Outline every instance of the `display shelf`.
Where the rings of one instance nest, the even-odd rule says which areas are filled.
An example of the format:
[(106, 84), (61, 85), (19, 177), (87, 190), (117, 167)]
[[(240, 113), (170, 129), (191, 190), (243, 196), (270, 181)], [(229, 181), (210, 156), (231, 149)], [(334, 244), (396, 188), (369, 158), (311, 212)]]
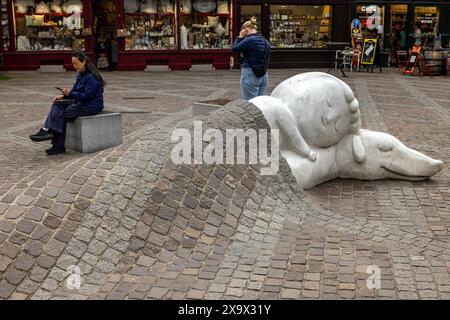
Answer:
[[(38, 13), (40, 14), (34, 13), (20, 13), (16, 12), (15, 15), (17, 17), (21, 17), (33, 15), (42, 16), (47, 16), (64, 17), (68, 17), (73, 15), (73, 13), (58, 13), (54, 12), (50, 13)], [(83, 12), (80, 12), (81, 15), (83, 15)]]
[(155, 38), (161, 38), (165, 37), (168, 38), (176, 36), (173, 34), (169, 34), (171, 35), (149, 35), (146, 37)]
[(270, 37), (273, 47), (287, 49), (301, 48), (310, 49), (320, 48), (324, 47), (323, 43), (330, 37), (330, 20), (331, 22), (330, 12), (331, 8), (328, 6), (323, 6), (319, 11), (311, 6), (293, 5), (278, 8), (274, 6), (270, 16)]
[(125, 14), (125, 47), (127, 51), (134, 51), (157, 50), (162, 51), (175, 50), (177, 45), (176, 40), (175, 13), (165, 13), (161, 12), (156, 14), (148, 14), (144, 13), (132, 14)]
[(61, 28), (64, 26), (56, 25), (31, 25), (26, 27), (33, 28)]
[(220, 13), (220, 14), (212, 12), (206, 13), (194, 12), (190, 12), (192, 13), (181, 13), (177, 14), (181, 17), (200, 16), (202, 17), (207, 16), (212, 16), (227, 17), (231, 15), (228, 13)]
[(148, 13), (142, 12), (144, 13), (124, 13), (125, 16), (133, 16), (137, 17), (144, 16), (173, 16), (176, 14), (174, 13)]

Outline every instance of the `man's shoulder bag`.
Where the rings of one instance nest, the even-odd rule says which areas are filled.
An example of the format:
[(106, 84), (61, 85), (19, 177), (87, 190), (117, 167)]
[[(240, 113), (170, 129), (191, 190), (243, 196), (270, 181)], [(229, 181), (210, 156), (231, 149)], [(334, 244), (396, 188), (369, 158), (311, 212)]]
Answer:
[(269, 51), (267, 47), (268, 47), (267, 41), (264, 39), (265, 46), (265, 50), (264, 63), (263, 65), (257, 67), (250, 65), (251, 68), (254, 74), (259, 78), (263, 77), (267, 72), (268, 62), (268, 57)]

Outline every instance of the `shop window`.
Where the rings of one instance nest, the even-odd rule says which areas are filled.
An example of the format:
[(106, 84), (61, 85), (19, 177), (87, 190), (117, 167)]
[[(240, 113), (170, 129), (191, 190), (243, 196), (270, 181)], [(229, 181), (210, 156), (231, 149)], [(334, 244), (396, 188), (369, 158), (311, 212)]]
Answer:
[(177, 48), (176, 37), (175, 12), (175, 0), (124, 0), (125, 18), (125, 28), (123, 31), (125, 34), (125, 50), (169, 50)]
[(261, 31), (261, 6), (257, 5), (241, 5), (240, 8), (240, 22), (239, 27), (241, 27), (242, 26), (244, 22), (248, 21), (253, 17), (255, 17), (257, 21), (257, 25), (258, 31)]
[(79, 0), (71, 0), (63, 2), (59, 0), (48, 1), (30, 0), (16, 0), (14, 3), (14, 13), (16, 36), (16, 47), (18, 51), (62, 50), (82, 50), (85, 46), (84, 35), (91, 33), (84, 29), (83, 1)]
[(181, 49), (222, 49), (231, 47), (232, 31), (231, 0), (196, 0), (191, 3), (191, 0), (179, 0), (179, 16), (180, 38), (180, 45)]
[(285, 5), (270, 5), (270, 40), (273, 46), (280, 48), (325, 48), (327, 42), (331, 40), (331, 6), (327, 5), (321, 6)]
[[(379, 38), (381, 43), (383, 38), (384, 22), (384, 6), (372, 5), (357, 5), (356, 10), (357, 14), (357, 18), (361, 21), (361, 26), (362, 36), (365, 38)], [(380, 46), (383, 46), (382, 42)]]
[(390, 6), (391, 14), (391, 25), (390, 32), (391, 48), (395, 50), (398, 49), (402, 49), (402, 50), (406, 49), (406, 35), (407, 25), (408, 5), (404, 4), (393, 4)]
[(9, 49), (9, 32), (8, 19), (7, 4), (7, 0), (1, 0), (0, 3), (0, 51), (5, 49), (5, 51)]
[(438, 7), (415, 7), (414, 18), (414, 25), (415, 23), (414, 32), (414, 43), (417, 45), (422, 45), (428, 47), (434, 46), (435, 37), (439, 31), (439, 11)]

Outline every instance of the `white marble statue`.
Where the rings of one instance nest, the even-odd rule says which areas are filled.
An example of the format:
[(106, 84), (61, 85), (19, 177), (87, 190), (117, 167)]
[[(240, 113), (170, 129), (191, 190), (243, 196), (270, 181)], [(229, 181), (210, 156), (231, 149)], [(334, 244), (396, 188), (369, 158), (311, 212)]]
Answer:
[(298, 183), (302, 185), (305, 189), (309, 189), (323, 182), (336, 178), (354, 178), (364, 180), (387, 179), (402, 179), (412, 181), (423, 180), (438, 173), (442, 167), (442, 161), (436, 160), (407, 147), (396, 138), (389, 134), (362, 129), (359, 133), (366, 153), (366, 160), (359, 163), (352, 154), (352, 136), (348, 135), (342, 139), (336, 145), (325, 148), (311, 147), (318, 155), (317, 160), (312, 162), (292, 151), (287, 151), (284, 156), (288, 163)]
[(275, 88), (270, 96), (259, 96), (249, 101), (254, 104), (262, 111), (271, 128), (280, 130), (280, 153), (287, 161), (298, 183), (307, 189), (334, 178), (352, 178), (369, 180), (389, 178), (411, 180), (423, 180), (439, 172), (442, 167), (442, 162), (428, 157), (403, 145), (399, 140), (389, 134), (361, 129), (359, 104), (350, 87), (336, 77), (320, 72), (298, 74), (282, 82)]

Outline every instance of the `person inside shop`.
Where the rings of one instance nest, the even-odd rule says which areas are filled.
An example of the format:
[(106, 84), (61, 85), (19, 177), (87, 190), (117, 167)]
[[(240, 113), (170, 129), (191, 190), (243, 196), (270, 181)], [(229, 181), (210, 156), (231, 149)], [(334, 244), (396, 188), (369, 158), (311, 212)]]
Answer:
[(97, 40), (97, 65), (98, 69), (103, 70), (107, 70), (105, 69), (109, 68), (110, 62), (108, 40), (103, 33), (102, 33)]
[(405, 50), (406, 48), (406, 36), (405, 27), (403, 26), (398, 25), (398, 33), (399, 37), (400, 47), (401, 50)]
[(118, 56), (117, 37), (115, 32), (111, 33), (109, 48), (109, 52), (108, 56), (110, 60), (109, 61), (109, 70), (111, 71), (115, 70), (117, 66)]
[(243, 24), (240, 32), (233, 45), (233, 52), (241, 54), (240, 66), (241, 64), (241, 77), (240, 81), (241, 93), (241, 97), (246, 100), (249, 100), (257, 96), (265, 95), (268, 82), (268, 67), (271, 43), (263, 37), (261, 33), (257, 31), (257, 22), (255, 16)]
[(397, 25), (395, 25), (391, 32), (391, 43), (392, 57), (392, 61), (394, 65), (398, 65), (397, 56), (398, 58), (397, 52), (400, 48), (400, 41), (399, 26)]
[(420, 22), (415, 24), (414, 41), (415, 41), (414, 44), (420, 46), (422, 45), (422, 30)]
[(30, 136), (31, 141), (39, 141), (52, 140), (52, 147), (46, 150), (47, 155), (54, 155), (66, 152), (65, 144), (66, 128), (66, 123), (76, 119), (77, 117), (94, 115), (102, 111), (104, 107), (104, 100), (103, 95), (105, 83), (99, 71), (88, 57), (83, 52), (79, 51), (72, 54), (72, 62), (73, 66), (78, 73), (75, 84), (72, 89), (64, 88), (60, 89), (62, 94), (57, 96), (53, 99), (53, 104), (48, 115), (43, 127), (35, 134)]

